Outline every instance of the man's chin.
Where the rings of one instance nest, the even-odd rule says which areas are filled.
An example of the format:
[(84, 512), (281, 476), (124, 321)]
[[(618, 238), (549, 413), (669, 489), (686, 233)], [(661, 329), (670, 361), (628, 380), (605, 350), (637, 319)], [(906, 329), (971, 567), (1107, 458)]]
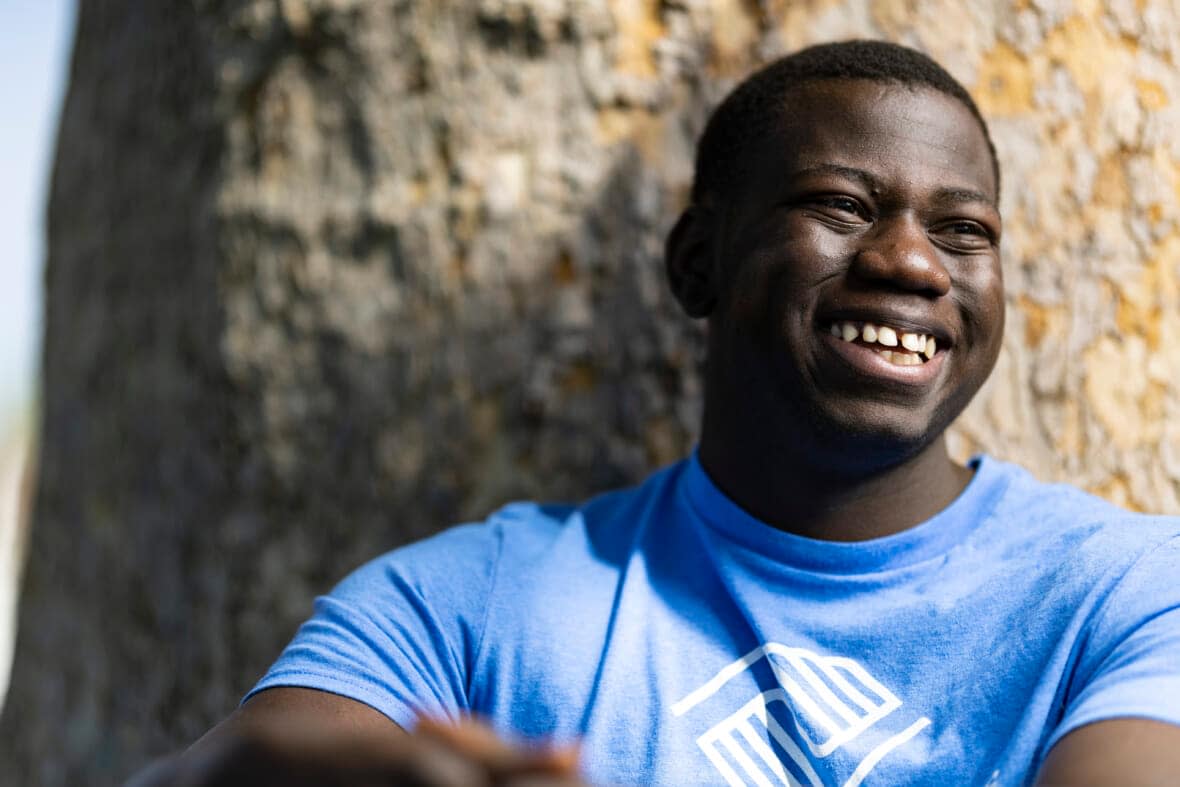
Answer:
[(914, 412), (896, 414), (877, 409), (868, 413), (844, 412), (814, 414), (809, 435), (805, 437), (808, 453), (815, 457), (815, 464), (831, 466), (833, 471), (855, 475), (867, 475), (900, 464), (920, 454), (941, 438), (949, 422), (934, 418), (921, 418)]

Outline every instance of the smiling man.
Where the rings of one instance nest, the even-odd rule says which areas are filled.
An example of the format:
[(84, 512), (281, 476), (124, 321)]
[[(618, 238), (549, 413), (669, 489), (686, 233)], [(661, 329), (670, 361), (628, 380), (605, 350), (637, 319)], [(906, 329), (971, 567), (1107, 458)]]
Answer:
[[(175, 765), (174, 777), (229, 782), (249, 765), (347, 781), (356, 768), (439, 784), (575, 778), (572, 755), (500, 743), (519, 737), (578, 743), (584, 778), (600, 784), (731, 784), (1163, 784), (1180, 776), (1180, 522), (1131, 514), (1068, 487), (1039, 484), (1022, 470), (985, 456), (961, 467), (948, 457), (944, 432), (988, 377), (1001, 345), (1004, 305), (1000, 258), (999, 168), (985, 124), (965, 90), (931, 60), (909, 49), (872, 41), (817, 46), (776, 62), (746, 80), (715, 112), (700, 143), (692, 202), (668, 238), (666, 262), (672, 288), (688, 316), (709, 319), (706, 403), (700, 446), (693, 456), (630, 488), (576, 506), (510, 505), (482, 523), (460, 527), (375, 560), (317, 602), (315, 614), (237, 712)], [(485, 719), (492, 731), (419, 722), (423, 718), (457, 722), (471, 714)]]

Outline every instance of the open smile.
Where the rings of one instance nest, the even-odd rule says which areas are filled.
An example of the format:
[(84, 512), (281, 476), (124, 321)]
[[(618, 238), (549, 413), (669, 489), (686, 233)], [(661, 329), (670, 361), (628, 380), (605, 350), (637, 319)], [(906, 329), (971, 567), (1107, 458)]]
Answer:
[(933, 380), (941, 368), (946, 351), (933, 334), (907, 330), (878, 323), (846, 320), (834, 320), (820, 328), (825, 342), (843, 361), (862, 374), (912, 385), (923, 385)]
[(885, 359), (900, 366), (914, 366), (922, 364), (933, 358), (937, 352), (938, 342), (933, 334), (906, 330), (872, 322), (863, 322), (847, 320), (838, 320), (831, 323), (829, 330), (832, 336), (839, 338), (846, 342), (857, 344), (877, 352)]

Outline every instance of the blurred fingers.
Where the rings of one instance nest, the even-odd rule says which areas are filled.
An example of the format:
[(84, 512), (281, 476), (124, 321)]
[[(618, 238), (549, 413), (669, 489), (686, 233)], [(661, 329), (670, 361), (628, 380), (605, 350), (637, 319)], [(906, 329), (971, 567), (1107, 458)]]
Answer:
[(498, 784), (506, 778), (521, 778), (529, 776), (571, 779), (573, 784), (579, 784), (579, 752), (576, 746), (519, 745), (506, 742), (484, 723), (468, 718), (457, 724), (443, 723), (432, 719), (421, 718), (414, 733), (426, 739), (438, 741), (484, 764)]

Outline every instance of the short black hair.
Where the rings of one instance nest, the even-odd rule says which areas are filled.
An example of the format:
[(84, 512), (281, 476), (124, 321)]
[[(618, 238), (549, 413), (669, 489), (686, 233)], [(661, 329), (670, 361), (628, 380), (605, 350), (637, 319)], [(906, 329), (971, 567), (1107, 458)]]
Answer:
[(736, 87), (713, 112), (698, 144), (693, 185), (691, 195), (693, 204), (701, 205), (708, 195), (720, 196), (727, 193), (739, 169), (739, 159), (743, 149), (769, 131), (790, 109), (784, 98), (790, 91), (806, 83), (830, 79), (861, 79), (935, 89), (959, 101), (971, 112), (981, 127), (990, 152), (997, 191), (1000, 183), (1000, 170), (995, 147), (986, 122), (966, 89), (931, 58), (911, 48), (882, 41), (852, 40), (812, 46), (774, 61), (753, 74)]

